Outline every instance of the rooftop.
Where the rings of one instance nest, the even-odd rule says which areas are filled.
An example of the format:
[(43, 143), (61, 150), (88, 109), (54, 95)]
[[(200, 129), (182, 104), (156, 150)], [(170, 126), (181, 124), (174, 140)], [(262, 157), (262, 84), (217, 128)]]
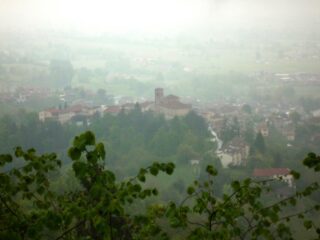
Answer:
[(278, 175), (289, 175), (290, 173), (290, 169), (286, 168), (267, 168), (263, 169), (254, 169), (253, 176), (256, 177), (270, 177)]

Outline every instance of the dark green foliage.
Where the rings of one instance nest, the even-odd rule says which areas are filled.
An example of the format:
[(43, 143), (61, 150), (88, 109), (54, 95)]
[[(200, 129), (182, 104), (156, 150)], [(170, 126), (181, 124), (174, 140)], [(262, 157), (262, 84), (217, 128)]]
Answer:
[(251, 145), (252, 144), (253, 144), (255, 138), (254, 123), (252, 121), (248, 121), (246, 124), (245, 129), (243, 133), (243, 136), (246, 142)]
[[(158, 195), (158, 190), (154, 188), (144, 188), (138, 181), (144, 182), (148, 174), (156, 175), (159, 171), (172, 175), (175, 167), (173, 163), (154, 163), (149, 168), (141, 169), (137, 176), (125, 181), (117, 182), (114, 173), (104, 167), (105, 150), (103, 144), (96, 143), (94, 134), (88, 131), (75, 138), (72, 146), (69, 150), (69, 155), (73, 161), (72, 167), (76, 177), (80, 181), (82, 188), (78, 191), (72, 191), (59, 195), (50, 190), (49, 172), (55, 171), (62, 165), (55, 154), (36, 155), (35, 149), (24, 151), (20, 148), (16, 148), (15, 157), (23, 159), (25, 163), (21, 169), (13, 169), (6, 173), (0, 173), (1, 205), (1, 212), (0, 225), (8, 227), (0, 230), (1, 236), (9, 236), (19, 239), (44, 239), (49, 232), (53, 239), (77, 239), (81, 238), (108, 239), (140, 239), (140, 233), (147, 239), (151, 236), (158, 235), (165, 239), (165, 235), (153, 220), (158, 216), (153, 211), (151, 215), (140, 216), (129, 216), (126, 212), (126, 208), (136, 200)], [(12, 155), (0, 155), (1, 167), (13, 160)]]
[[(303, 226), (308, 230), (313, 229), (314, 234), (320, 236), (315, 223), (309, 219), (305, 219), (309, 217), (309, 213), (320, 209), (318, 205), (311, 206), (302, 210), (298, 210), (291, 211), (293, 207), (319, 189), (319, 183), (313, 183), (301, 191), (299, 191), (286, 198), (276, 199), (266, 202), (262, 196), (270, 194), (270, 183), (279, 180), (270, 179), (258, 181), (248, 178), (241, 181), (232, 181), (231, 186), (232, 190), (230, 194), (226, 194), (221, 198), (217, 198), (213, 188), (216, 180), (212, 177), (217, 174), (212, 166), (208, 166), (207, 171), (210, 177), (205, 181), (201, 183), (197, 181), (186, 189), (188, 196), (178, 205), (174, 203), (169, 204), (169, 209), (167, 214), (172, 228), (181, 228), (188, 232), (188, 239), (296, 239), (289, 222), (294, 219), (304, 219)], [(298, 173), (292, 172), (297, 177)]]
[(76, 133), (74, 129), (66, 125), (62, 125), (58, 122), (54, 121), (50, 121), (42, 122), (38, 120), (38, 116), (36, 114), (28, 113), (23, 113), (19, 118), (20, 123), (19, 124), (11, 117), (4, 117), (0, 119), (0, 152), (8, 152), (12, 150), (15, 146), (19, 145), (26, 149), (32, 147), (36, 148), (40, 152), (50, 152), (52, 151), (61, 153), (61, 150), (66, 150), (72, 138)]
[[(157, 187), (148, 187), (147, 182), (150, 175), (155, 176), (162, 172), (171, 176), (176, 166), (172, 163), (155, 162), (146, 168), (141, 168), (136, 176), (119, 181), (114, 173), (105, 167), (106, 153), (103, 143), (97, 143), (93, 133), (88, 131), (74, 138), (73, 144), (69, 151), (69, 155), (72, 159), (72, 169), (81, 186), (77, 189), (58, 194), (51, 189), (50, 173), (60, 170), (61, 163), (56, 154), (48, 154), (38, 155), (34, 149), (24, 151), (21, 147), (16, 148), (14, 156), (10, 155), (0, 155), (0, 239), (156, 239), (169, 239), (169, 235), (164, 230), (167, 223), (174, 229), (182, 229), (187, 239), (295, 239), (289, 222), (293, 219), (302, 219), (304, 227), (320, 237), (319, 227), (310, 217), (310, 213), (320, 210), (319, 205), (309, 205), (302, 209), (292, 209), (319, 190), (319, 182), (314, 182), (285, 198), (275, 198), (265, 201), (265, 196), (270, 195), (270, 184), (280, 180), (276, 179), (269, 179), (258, 181), (248, 178), (230, 182), (230, 193), (226, 193), (221, 197), (217, 196), (214, 186), (218, 177), (218, 171), (214, 166), (208, 165), (206, 169), (207, 179), (195, 181), (187, 189), (187, 197), (179, 204), (171, 202), (166, 205), (160, 204), (149, 205), (145, 210), (140, 209), (138, 213), (128, 211), (134, 203), (159, 194)], [(318, 171), (319, 163), (319, 156), (310, 153), (304, 162), (311, 170)], [(14, 168), (8, 172), (2, 171), (6, 164), (10, 164), (19, 159), (24, 162), (21, 168)], [(291, 174), (297, 179), (301, 177), (299, 173), (292, 170)]]
[(190, 160), (195, 159), (201, 159), (203, 154), (212, 149), (212, 144), (208, 140), (208, 127), (203, 119), (193, 113), (184, 117), (177, 117), (170, 120), (165, 120), (163, 116), (155, 115), (150, 112), (142, 112), (138, 104), (132, 111), (127, 112), (123, 112), (116, 116), (108, 115), (93, 120), (91, 127), (99, 139), (103, 139), (107, 149), (108, 164), (112, 167), (117, 168), (117, 174), (121, 174), (122, 176), (131, 175), (138, 171), (140, 166), (149, 164), (150, 160), (159, 161), (171, 161), (184, 166), (189, 165)]
[(256, 151), (257, 151), (261, 153), (265, 153), (266, 149), (265, 142), (263, 137), (261, 133), (259, 132), (257, 135), (253, 145), (253, 149)]
[(184, 119), (184, 121), (190, 128), (193, 133), (198, 135), (201, 136), (208, 136), (208, 127), (206, 122), (204, 118), (200, 117), (199, 115), (192, 111), (186, 115)]
[(320, 171), (320, 157), (313, 153), (309, 153), (307, 157), (303, 162), (304, 164), (305, 165), (310, 168), (315, 168), (313, 169), (317, 172)]
[(226, 119), (224, 119), (224, 122), (223, 127), (221, 131), (221, 138), (223, 142), (228, 142), (234, 138), (235, 137), (240, 136), (240, 127), (239, 122), (237, 118), (238, 117), (234, 117), (231, 121), (229, 121)]

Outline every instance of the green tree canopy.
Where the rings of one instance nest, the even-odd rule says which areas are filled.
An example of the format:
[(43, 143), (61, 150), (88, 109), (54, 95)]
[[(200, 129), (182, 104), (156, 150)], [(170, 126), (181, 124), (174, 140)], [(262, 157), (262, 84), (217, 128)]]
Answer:
[[(207, 179), (203, 180), (196, 180), (186, 189), (187, 195), (183, 201), (179, 203), (173, 202), (149, 205), (145, 210), (140, 209), (136, 212), (129, 210), (133, 204), (149, 197), (158, 195), (158, 189), (153, 186), (149, 188), (146, 183), (150, 176), (156, 176), (161, 172), (169, 175), (173, 173), (175, 167), (174, 163), (164, 163), (154, 162), (148, 167), (140, 169), (137, 175), (119, 181), (115, 174), (107, 168), (105, 162), (106, 152), (103, 144), (96, 141), (95, 137), (92, 132), (88, 131), (74, 138), (72, 146), (67, 153), (72, 161), (72, 169), (75, 176), (80, 185), (77, 189), (57, 193), (51, 188), (52, 173), (58, 171), (62, 163), (54, 153), (38, 155), (33, 148), (26, 151), (19, 147), (15, 149), (14, 155), (6, 154), (0, 155), (0, 239), (7, 239), (159, 239), (168, 239), (172, 236), (170, 228), (182, 230), (184, 239), (294, 239), (292, 220), (300, 221), (312, 238), (320, 237), (320, 229), (311, 214), (320, 209), (320, 204), (305, 204), (303, 208), (293, 208), (308, 201), (308, 197), (319, 190), (319, 182), (314, 182), (284, 198), (268, 198), (273, 192), (270, 184), (280, 182), (283, 178), (255, 179), (247, 178), (230, 182), (230, 192), (224, 193), (221, 197), (217, 197), (214, 186), (218, 175), (217, 169), (211, 165), (206, 166)], [(312, 153), (304, 161), (304, 165), (316, 172), (320, 171), (320, 157)], [(20, 168), (12, 168), (8, 171), (3, 170), (5, 166), (19, 160), (23, 162)], [(298, 181), (300, 174), (292, 170), (291, 175)], [(179, 188), (184, 185), (179, 183)]]

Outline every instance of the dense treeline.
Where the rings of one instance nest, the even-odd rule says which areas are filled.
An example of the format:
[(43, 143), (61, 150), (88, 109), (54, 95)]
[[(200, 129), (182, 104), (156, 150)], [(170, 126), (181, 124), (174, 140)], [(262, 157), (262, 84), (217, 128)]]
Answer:
[(18, 145), (26, 148), (30, 148), (32, 147), (38, 149), (39, 152), (46, 152), (51, 151), (60, 152), (65, 151), (72, 137), (76, 132), (72, 127), (68, 126), (64, 126), (55, 121), (50, 121), (42, 122), (38, 120), (37, 114), (33, 113), (26, 113), (24, 112), (15, 117), (6, 116), (0, 119), (0, 148), (1, 152), (7, 152), (12, 151), (13, 147)]
[(135, 171), (139, 166), (149, 163), (151, 159), (164, 161), (168, 159), (188, 164), (190, 160), (194, 158), (198, 159), (203, 157), (204, 153), (212, 149), (212, 144), (208, 140), (209, 134), (207, 130), (207, 125), (203, 119), (193, 112), (184, 117), (167, 120), (161, 115), (156, 115), (151, 112), (141, 112), (139, 105), (137, 105), (134, 110), (126, 113), (123, 111), (115, 116), (106, 114), (104, 117), (97, 116), (89, 121), (92, 123), (88, 126), (77, 126), (73, 123), (62, 125), (55, 121), (47, 121), (43, 122), (39, 121), (36, 114), (30, 113), (26, 113), (22, 114), (17, 118), (6, 116), (0, 119), (0, 152), (10, 152), (14, 147), (18, 145), (24, 148), (34, 148), (41, 152), (57, 152), (62, 158), (66, 160), (65, 153), (71, 141), (73, 136), (88, 128), (94, 132), (98, 137), (104, 141), (108, 150), (109, 157), (108, 164), (116, 168), (122, 169), (122, 174), (128, 174), (126, 170)]
[(136, 108), (128, 113), (120, 112), (118, 116), (107, 115), (102, 118), (98, 118), (93, 121), (91, 128), (99, 138), (104, 140), (109, 151), (111, 165), (124, 167), (124, 165), (134, 171), (140, 165), (150, 163), (150, 159), (163, 161), (168, 160), (179, 161), (182, 163), (189, 164), (189, 160), (202, 157), (204, 153), (212, 149), (212, 145), (208, 140), (209, 135), (207, 125), (204, 120), (193, 112), (182, 118), (175, 118), (171, 120), (167, 120), (161, 115), (155, 115), (151, 112), (142, 113), (137, 104)]
[[(174, 198), (178, 201), (185, 186), (190, 183), (191, 178), (205, 178), (204, 169), (207, 164), (214, 164), (220, 173), (216, 179), (215, 190), (218, 195), (222, 194), (223, 190), (228, 188), (228, 182), (233, 179), (240, 179), (252, 174), (254, 167), (283, 167), (300, 170), (305, 173), (305, 169), (301, 167), (299, 162), (309, 151), (297, 145), (288, 149), (286, 141), (282, 141), (281, 137), (272, 130), (269, 137), (264, 139), (259, 135), (255, 137), (252, 128), (251, 138), (251, 152), (248, 165), (243, 168), (222, 169), (220, 161), (214, 153), (214, 143), (210, 141), (210, 137), (207, 125), (203, 118), (192, 112), (185, 116), (168, 120), (161, 115), (156, 115), (151, 112), (142, 112), (138, 104), (131, 112), (123, 111), (116, 115), (107, 114), (102, 117), (97, 116), (90, 120), (91, 125), (77, 126), (71, 123), (62, 125), (55, 121), (40, 122), (36, 114), (22, 112), (17, 116), (11, 117), (7, 116), (0, 119), (0, 152), (11, 152), (15, 146), (20, 146), (25, 149), (34, 148), (40, 153), (49, 152), (56, 152), (65, 163), (71, 162), (66, 155), (67, 149), (71, 142), (73, 136), (89, 128), (105, 144), (107, 151), (107, 164), (118, 176), (123, 178), (134, 175), (140, 167), (147, 166), (154, 161), (162, 162), (171, 161), (178, 166), (176, 175), (162, 187), (165, 189), (164, 199)], [(222, 135), (223, 141), (239, 134), (239, 124), (235, 118), (229, 128), (225, 128)], [(66, 187), (74, 186), (71, 184), (65, 184), (65, 180), (75, 182), (67, 166), (61, 174), (61, 178), (57, 184)], [(317, 178), (315, 174), (306, 174), (306, 178), (301, 186), (305, 186)], [(190, 160), (200, 160), (199, 166), (191, 167)], [(319, 196), (314, 194), (313, 199), (318, 200)], [(246, 142), (250, 143), (249, 137)]]

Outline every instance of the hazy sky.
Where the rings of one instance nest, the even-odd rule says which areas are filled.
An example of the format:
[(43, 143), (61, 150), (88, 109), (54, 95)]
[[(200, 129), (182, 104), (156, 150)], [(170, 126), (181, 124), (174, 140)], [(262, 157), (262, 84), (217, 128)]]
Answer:
[(37, 27), (53, 29), (68, 29), (73, 28), (85, 32), (115, 32), (138, 31), (149, 32), (166, 31), (192, 27), (202, 26), (206, 24), (219, 24), (227, 27), (263, 21), (267, 23), (273, 23), (282, 19), (289, 21), (294, 20), (299, 21), (300, 17), (302, 22), (307, 17), (311, 17), (320, 19), (320, 0), (0, 0), (0, 27), (3, 29), (12, 29), (17, 28), (32, 29)]

